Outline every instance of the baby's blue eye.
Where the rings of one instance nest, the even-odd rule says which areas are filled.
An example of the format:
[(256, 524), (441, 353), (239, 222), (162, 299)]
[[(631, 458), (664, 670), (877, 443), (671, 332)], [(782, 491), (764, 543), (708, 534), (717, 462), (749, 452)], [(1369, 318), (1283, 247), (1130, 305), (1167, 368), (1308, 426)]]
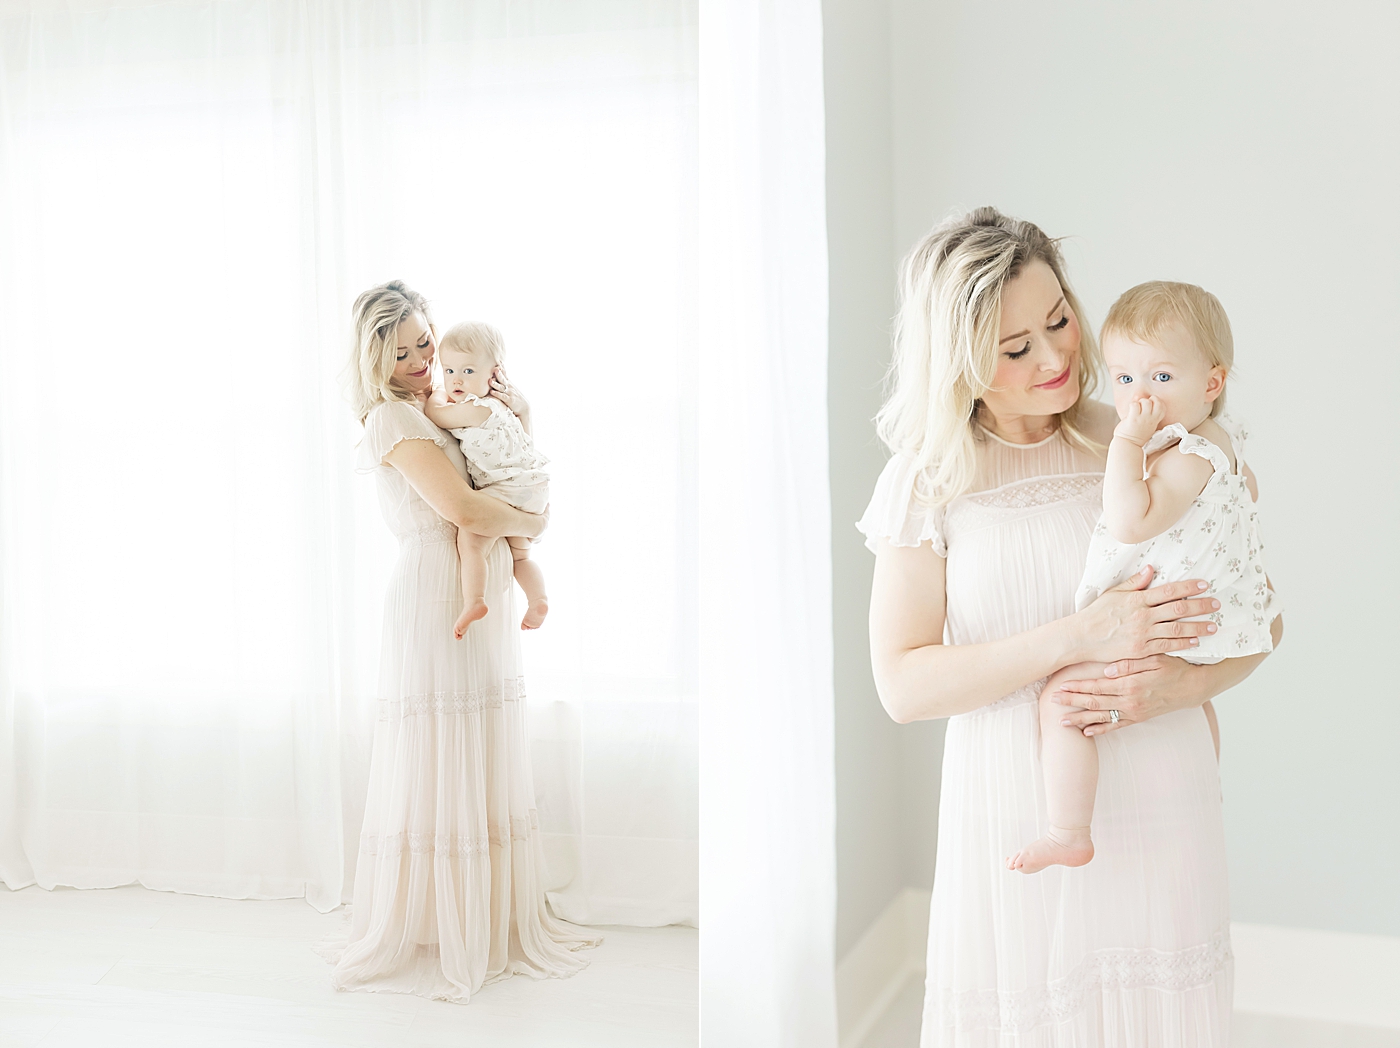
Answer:
[(469, 368), (464, 369), (464, 370), (466, 374), (473, 374), (475, 369)]
[(1164, 381), (1170, 381), (1172, 377), (1169, 373), (1163, 372), (1159, 372), (1153, 375), (1154, 380)]
[(1132, 383), (1132, 377), (1128, 375), (1120, 375), (1117, 380), (1120, 384), (1126, 385)]

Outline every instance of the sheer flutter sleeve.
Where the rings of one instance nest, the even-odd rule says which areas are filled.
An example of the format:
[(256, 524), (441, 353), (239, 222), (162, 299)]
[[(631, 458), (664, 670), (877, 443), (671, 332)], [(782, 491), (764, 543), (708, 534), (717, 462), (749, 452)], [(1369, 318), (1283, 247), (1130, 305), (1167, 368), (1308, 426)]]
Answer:
[(927, 501), (927, 477), (925, 472), (917, 468), (913, 456), (901, 452), (889, 460), (881, 473), (866, 511), (856, 526), (866, 537), (866, 546), (875, 552), (877, 540), (884, 539), (894, 546), (915, 547), (930, 540), (934, 550), (941, 558), (948, 556), (944, 528), (944, 510), (942, 506), (935, 507)]
[(422, 412), (414, 403), (399, 401), (387, 401), (376, 405), (365, 419), (365, 432), (358, 449), (356, 471), (360, 473), (368, 473), (383, 465), (384, 457), (400, 442), (406, 439), (418, 439), (429, 440), (441, 447), (447, 446), (448, 439)]

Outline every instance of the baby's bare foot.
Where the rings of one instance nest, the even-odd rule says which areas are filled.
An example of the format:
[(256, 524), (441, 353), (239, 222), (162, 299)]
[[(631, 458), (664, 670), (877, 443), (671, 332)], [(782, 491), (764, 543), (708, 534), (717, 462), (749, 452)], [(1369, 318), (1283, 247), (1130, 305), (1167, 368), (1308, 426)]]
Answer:
[(521, 623), (521, 630), (540, 628), (548, 612), (548, 602), (547, 598), (542, 597), (530, 603), (526, 613)]
[(1069, 829), (1052, 826), (1047, 834), (1028, 845), (1015, 855), (1007, 859), (1007, 869), (1028, 874), (1038, 872), (1051, 864), (1076, 867), (1087, 864), (1094, 857), (1094, 849), (1088, 827)]
[(483, 599), (478, 599), (473, 602), (467, 604), (454, 626), (454, 635), (456, 639), (461, 640), (471, 623), (484, 617), (488, 612), (488, 607)]

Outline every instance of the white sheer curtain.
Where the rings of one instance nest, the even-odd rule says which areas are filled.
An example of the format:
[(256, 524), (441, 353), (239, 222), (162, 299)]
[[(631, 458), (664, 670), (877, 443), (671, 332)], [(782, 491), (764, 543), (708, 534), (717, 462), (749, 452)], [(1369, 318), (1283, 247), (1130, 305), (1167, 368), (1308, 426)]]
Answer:
[(537, 791), (557, 909), (579, 921), (651, 924), (694, 921), (697, 907), (694, 393), (685, 372), (694, 353), (696, 19), (692, 0), (460, 3), (449, 0), (91, 0), (0, 6), (0, 423), (0, 874), (8, 886), (129, 884), (232, 897), (304, 896), (323, 910), (345, 898), (362, 809), (384, 582), (395, 552), (368, 480), (351, 472), (357, 428), (339, 389), (354, 294), (395, 276), (429, 296), (439, 325), (484, 318), (503, 329), (512, 379), (532, 398), (539, 446), (553, 461), (553, 526), (539, 553), (553, 602), (548, 626), (526, 640), (527, 685), (537, 721)]
[(827, 316), (821, 8), (818, 0), (702, 0), (700, 7), (701, 276), (700, 310), (702, 859), (702, 1034), (705, 1044), (730, 1048), (832, 1048), (836, 1042), (833, 972), (835, 889), (832, 645), (826, 406)]

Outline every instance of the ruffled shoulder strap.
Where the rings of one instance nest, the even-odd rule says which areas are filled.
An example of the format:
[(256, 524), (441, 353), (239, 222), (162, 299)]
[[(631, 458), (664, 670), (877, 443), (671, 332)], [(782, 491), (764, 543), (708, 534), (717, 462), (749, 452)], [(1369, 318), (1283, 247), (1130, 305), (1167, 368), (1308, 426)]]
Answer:
[(1213, 443), (1198, 435), (1188, 432), (1181, 423), (1173, 423), (1157, 431), (1143, 447), (1144, 456), (1167, 447), (1176, 442), (1178, 452), (1185, 454), (1194, 454), (1210, 462), (1215, 473), (1229, 473), (1231, 469), (1229, 457)]
[(447, 439), (414, 403), (403, 401), (384, 401), (372, 408), (365, 420), (365, 432), (359, 446), (356, 467), (358, 473), (368, 473), (381, 466), (386, 455), (401, 441), (407, 439), (420, 439), (431, 440), (440, 447), (447, 446)]
[(1226, 414), (1221, 414), (1213, 420), (1226, 432), (1230, 439), (1236, 462), (1236, 472), (1243, 475), (1245, 459), (1245, 445), (1249, 434), (1247, 425)]
[(930, 540), (936, 553), (946, 558), (947, 548), (944, 530), (944, 508), (932, 506), (926, 499), (928, 488), (926, 472), (917, 468), (913, 455), (900, 452), (887, 462), (879, 477), (866, 511), (856, 526), (866, 537), (866, 546), (875, 552), (877, 540), (883, 539), (896, 546), (916, 547)]

